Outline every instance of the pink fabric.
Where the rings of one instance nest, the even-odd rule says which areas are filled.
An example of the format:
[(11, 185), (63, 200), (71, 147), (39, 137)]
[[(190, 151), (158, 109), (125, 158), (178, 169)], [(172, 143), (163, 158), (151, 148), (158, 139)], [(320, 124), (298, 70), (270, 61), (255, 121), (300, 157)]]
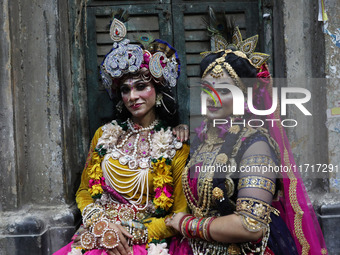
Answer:
[[(145, 247), (145, 244), (141, 245), (134, 245), (133, 248), (133, 254), (136, 255), (147, 255), (147, 251)], [(72, 248), (71, 246), (73, 242), (73, 241), (56, 252), (52, 254), (55, 255), (66, 255), (70, 252)], [(106, 250), (100, 249), (94, 249), (96, 250), (92, 250), (85, 253), (85, 255), (107, 255), (109, 254), (104, 251)]]
[(169, 248), (169, 254), (172, 255), (193, 255), (193, 253), (189, 243), (188, 244), (188, 239), (185, 238), (185, 239), (181, 236), (176, 236), (172, 238)]
[[(301, 240), (299, 240), (296, 234), (296, 230), (294, 224), (294, 220), (299, 212), (295, 211), (298, 207), (300, 207), (303, 214), (302, 219), (302, 229), (304, 238), (308, 244), (304, 246), (304, 251), (311, 255), (321, 254), (321, 249), (325, 249), (326, 252), (326, 247), (321, 229), (319, 225), (313, 208), (300, 175), (297, 171), (293, 171), (289, 174), (282, 171), (284, 190), (284, 197), (280, 197), (280, 202), (273, 202), (273, 206), (277, 208), (280, 212), (282, 217), (286, 223), (292, 234), (300, 255), (302, 252)], [(273, 126), (268, 124), (268, 129), (272, 137), (273, 137), (280, 147), (281, 161), (282, 166), (296, 166), (294, 158), (291, 150), (289, 141), (282, 126), (276, 124), (282, 122), (275, 121)], [(264, 109), (269, 109), (272, 104), (272, 99), (271, 95), (272, 91), (272, 83), (269, 77), (265, 77), (261, 74), (260, 90), (262, 99), (264, 103)], [(293, 197), (290, 197), (289, 190), (290, 186), (294, 183), (294, 178), (297, 182), (296, 187), (290, 194), (296, 194), (296, 202)], [(280, 119), (279, 112), (277, 109), (274, 113), (266, 117), (269, 119)], [(294, 211), (293, 204), (297, 205)], [(261, 86), (266, 86), (266, 89), (261, 88)], [(265, 66), (265, 72), (267, 69)]]

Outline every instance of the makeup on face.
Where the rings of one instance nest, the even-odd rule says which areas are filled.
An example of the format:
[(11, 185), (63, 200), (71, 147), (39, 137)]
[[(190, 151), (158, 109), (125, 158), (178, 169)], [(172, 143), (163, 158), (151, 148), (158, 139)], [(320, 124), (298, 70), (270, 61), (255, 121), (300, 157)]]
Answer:
[(223, 76), (216, 78), (213, 77), (208, 74), (205, 78), (200, 81), (205, 90), (211, 94), (207, 98), (207, 118), (210, 119), (221, 118), (225, 118), (232, 115), (233, 107), (233, 98), (232, 94), (229, 89), (223, 88), (223, 85), (230, 84), (234, 85), (232, 78), (227, 74), (225, 70), (223, 70), (224, 74)]
[(138, 117), (142, 117), (155, 107), (156, 93), (155, 88), (151, 82), (146, 82), (139, 78), (127, 78), (123, 83), (120, 88), (122, 99), (125, 106), (133, 116)]

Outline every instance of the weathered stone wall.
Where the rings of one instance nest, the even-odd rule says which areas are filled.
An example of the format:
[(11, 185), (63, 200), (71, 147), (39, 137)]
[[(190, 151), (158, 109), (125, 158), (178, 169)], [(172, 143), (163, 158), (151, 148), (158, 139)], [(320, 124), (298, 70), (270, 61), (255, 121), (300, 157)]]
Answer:
[[(305, 116), (298, 110), (289, 108), (288, 117), (299, 121), (299, 127), (287, 131), (297, 165), (306, 164), (332, 164), (336, 166), (340, 166), (339, 155), (339, 133), (329, 131), (326, 127), (327, 118), (326, 113), (327, 108), (335, 107), (339, 97), (339, 71), (336, 67), (339, 63), (339, 48), (330, 42), (330, 38), (322, 32), (323, 22), (318, 21), (318, 1), (300, 0), (301, 1), (287, 0), (283, 2), (283, 18), (285, 61), (287, 82), (287, 86), (296, 87), (304, 87), (311, 92), (312, 98), (306, 106), (311, 112), (313, 116)], [(338, 174), (327, 172), (319, 174), (308, 171), (301, 173), (307, 190), (318, 216), (330, 254), (338, 254), (340, 250), (340, 242), (337, 236), (339, 232), (337, 227), (340, 223), (340, 203)], [(339, 27), (339, 0), (326, 0), (325, 3), (333, 31)]]
[[(1, 15), (0, 19), (3, 32), (0, 33), (0, 77), (1, 81), (0, 94), (0, 140), (1, 183), (2, 190), (0, 198), (0, 254), (50, 254), (62, 246), (73, 234), (80, 215), (74, 203), (75, 190), (85, 159), (88, 142), (87, 132), (86, 103), (86, 96), (82, 98), (86, 92), (83, 88), (84, 81), (80, 82), (81, 75), (77, 76), (77, 83), (71, 79), (71, 67), (73, 63), (71, 58), (72, 42), (69, 25), (69, 1), (37, 0), (33, 1), (5, 0), (1, 2)], [(77, 58), (76, 64), (81, 66), (81, 58)]]

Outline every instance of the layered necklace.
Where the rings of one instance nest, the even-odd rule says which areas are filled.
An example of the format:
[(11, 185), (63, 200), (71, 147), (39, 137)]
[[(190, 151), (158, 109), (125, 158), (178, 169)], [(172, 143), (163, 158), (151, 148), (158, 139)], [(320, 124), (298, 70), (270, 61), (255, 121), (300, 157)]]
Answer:
[[(158, 207), (161, 213), (169, 209), (168, 206), (164, 208), (162, 201), (167, 200), (172, 201), (171, 197), (172, 193), (166, 192), (172, 189), (172, 172), (167, 170), (168, 174), (164, 176), (164, 170), (158, 168), (166, 166), (171, 170), (171, 159), (176, 155), (176, 150), (182, 148), (182, 143), (178, 142), (173, 136), (170, 128), (164, 127), (160, 121), (156, 120), (149, 126), (144, 128), (134, 123), (128, 119), (126, 122), (118, 124), (116, 121), (103, 126), (103, 135), (98, 139), (97, 150), (102, 151), (103, 159), (101, 163), (101, 169), (106, 182), (124, 198), (134, 205), (139, 205), (143, 203), (143, 196), (146, 195), (146, 199), (144, 209), (148, 206), (150, 193), (149, 188), (149, 175), (150, 169), (154, 174), (154, 190), (156, 194), (153, 201), (157, 211)], [(161, 186), (155, 184), (155, 180), (161, 178), (165, 178), (169, 181), (157, 182), (158, 183), (165, 183)], [(166, 203), (171, 206), (172, 202)], [(160, 196), (164, 193), (166, 196)]]
[[(151, 167), (150, 149), (152, 144), (151, 135), (154, 134), (153, 128), (160, 122), (157, 119), (148, 126), (144, 128), (134, 123), (129, 119), (127, 120), (128, 132), (123, 140), (115, 146), (111, 153), (106, 155), (102, 163), (103, 175), (112, 188), (119, 191), (122, 196), (133, 204), (141, 204), (143, 199), (144, 189), (146, 187), (146, 203), (144, 208), (148, 205), (149, 197), (149, 170)], [(129, 168), (121, 167), (108, 159), (117, 159), (121, 165), (128, 165)], [(133, 192), (133, 196), (125, 196), (132, 192)], [(137, 196), (138, 191), (140, 191), (138, 199)], [(126, 182), (121, 180), (126, 179)]]

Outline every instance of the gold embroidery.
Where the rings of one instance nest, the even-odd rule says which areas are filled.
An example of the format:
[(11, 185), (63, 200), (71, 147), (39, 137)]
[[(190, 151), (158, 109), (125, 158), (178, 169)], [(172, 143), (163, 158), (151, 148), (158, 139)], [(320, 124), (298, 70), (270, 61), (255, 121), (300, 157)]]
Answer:
[(275, 194), (275, 184), (271, 179), (259, 176), (248, 176), (240, 179), (238, 185), (238, 190), (242, 189), (243, 188), (256, 188), (265, 190), (269, 192), (273, 195)]
[[(310, 246), (307, 240), (304, 235), (302, 227), (302, 222), (303, 212), (301, 208), (297, 199), (297, 191), (296, 193), (297, 180), (294, 174), (291, 170), (291, 168), (290, 168), (288, 173), (287, 174), (290, 180), (289, 189), (289, 198), (293, 209), (295, 213), (294, 220), (294, 231), (302, 247), (302, 255), (308, 255), (310, 248)], [(284, 147), (284, 165), (289, 166), (290, 162), (287, 149), (285, 145)], [(275, 118), (280, 118), (279, 114), (280, 108), (278, 107), (274, 113)], [(280, 131), (282, 141), (284, 141), (284, 137), (283, 133), (282, 126), (279, 125), (278, 127)], [(269, 92), (272, 93), (271, 89)], [(269, 87), (272, 88), (272, 86)]]
[(264, 224), (268, 224), (271, 222), (270, 213), (275, 210), (268, 204), (260, 200), (252, 198), (238, 198), (236, 204), (236, 210), (238, 214), (250, 217), (251, 218)]
[(230, 127), (228, 131), (229, 131), (229, 133), (235, 134), (239, 133), (240, 129), (240, 126), (238, 125), (234, 125)]
[(225, 184), (228, 198), (230, 198), (234, 193), (234, 181), (229, 177), (227, 177), (225, 181)]
[(228, 160), (228, 158), (227, 154), (223, 153), (220, 153), (220, 154), (216, 156), (215, 164), (216, 163), (221, 164), (226, 164)]
[(253, 155), (255, 156), (250, 156), (243, 159), (242, 160), (240, 163), (240, 166), (253, 166), (253, 165), (257, 166), (262, 165), (266, 166), (271, 165), (269, 166), (274, 166), (276, 165), (272, 158), (266, 155)]
[(322, 248), (321, 250), (321, 254), (326, 255), (328, 253), (326, 248)]

